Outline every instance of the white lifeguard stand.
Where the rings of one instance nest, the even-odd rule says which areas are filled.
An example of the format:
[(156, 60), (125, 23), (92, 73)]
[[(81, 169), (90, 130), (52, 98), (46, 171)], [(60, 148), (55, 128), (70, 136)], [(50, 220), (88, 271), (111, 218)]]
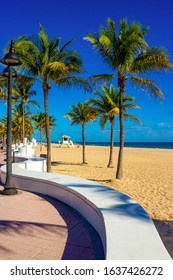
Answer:
[(66, 146), (70, 147), (74, 147), (74, 145), (70, 137), (71, 136), (64, 135), (60, 138), (62, 138), (62, 143), (60, 147)]

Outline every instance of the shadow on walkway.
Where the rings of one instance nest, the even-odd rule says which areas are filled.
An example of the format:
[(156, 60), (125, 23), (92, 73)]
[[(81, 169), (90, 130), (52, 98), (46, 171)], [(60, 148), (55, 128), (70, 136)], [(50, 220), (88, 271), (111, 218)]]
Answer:
[(53, 205), (57, 210), (65, 222), (67, 226), (68, 230), (68, 234), (67, 239), (62, 258), (62, 260), (78, 260), (76, 259), (83, 260), (91, 259), (104, 260), (104, 255), (103, 248), (101, 240), (98, 234), (94, 228), (87, 222), (85, 218), (80, 215), (76, 210), (65, 204), (51, 197), (40, 194), (38, 195), (43, 198)]

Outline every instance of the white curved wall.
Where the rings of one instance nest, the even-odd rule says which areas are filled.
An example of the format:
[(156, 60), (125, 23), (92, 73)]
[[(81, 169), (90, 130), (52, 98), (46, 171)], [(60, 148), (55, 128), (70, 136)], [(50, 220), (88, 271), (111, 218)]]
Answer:
[[(44, 194), (54, 197), (66, 203), (75, 209), (87, 219), (100, 235), (103, 245), (106, 259), (113, 260), (132, 260), (137, 259), (142, 260), (153, 259), (155, 260), (160, 259), (167, 260), (171, 259), (162, 242), (157, 232), (151, 219), (142, 207), (129, 197), (119, 192), (92, 181), (75, 177), (62, 175), (58, 174), (46, 173), (24, 169), (28, 164), (25, 162), (13, 164), (13, 178), (16, 188)], [(1, 181), (5, 183), (5, 165), (1, 169)], [(29, 169), (35, 168), (35, 162), (32, 163), (30, 158)], [(37, 160), (38, 165), (39, 160)]]

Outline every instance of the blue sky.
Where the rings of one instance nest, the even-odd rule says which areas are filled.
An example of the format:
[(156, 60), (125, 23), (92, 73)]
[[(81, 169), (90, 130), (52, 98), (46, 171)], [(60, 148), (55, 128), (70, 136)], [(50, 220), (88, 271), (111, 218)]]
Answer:
[[(24, 1), (20, 0), (10, 1), (1, 1), (0, 7), (1, 13), (0, 50), (0, 57), (3, 57), (3, 51), (10, 39), (27, 34), (37, 34), (39, 31), (39, 23), (43, 26), (50, 38), (62, 37), (62, 44), (73, 38), (77, 39), (73, 42), (73, 48), (77, 50), (81, 56), (87, 76), (102, 73), (111, 73), (111, 69), (100, 60), (98, 56), (94, 51), (91, 44), (82, 39), (88, 31), (97, 32), (101, 25), (105, 25), (108, 17), (114, 20), (118, 28), (119, 22), (122, 18), (127, 18), (129, 21), (134, 20), (140, 23), (144, 26), (150, 26), (146, 39), (150, 47), (155, 46), (165, 48), (169, 54), (171, 62), (173, 62), (173, 20), (172, 16), (173, 4), (172, 0), (142, 0), (138, 1), (134, 0), (109, 0), (105, 1), (99, 0), (89, 0), (85, 1), (77, 0), (68, 0), (64, 1), (54, 0), (44, 1), (36, 0)], [(161, 103), (137, 90), (128, 85), (126, 89), (127, 93), (135, 97), (135, 103), (142, 108), (139, 110), (134, 110), (131, 112), (142, 120), (142, 125), (129, 121), (125, 121), (125, 141), (173, 141), (173, 72), (167, 73), (152, 74), (148, 76), (156, 81), (164, 94), (165, 100)], [(51, 136), (52, 141), (58, 141), (64, 133), (71, 136), (74, 142), (81, 141), (81, 129), (80, 125), (75, 125), (71, 126), (69, 120), (64, 118), (64, 114), (70, 111), (69, 106), (82, 102), (91, 97), (91, 95), (75, 89), (65, 89), (56, 87), (52, 87), (49, 96), (49, 113), (56, 118), (56, 128), (52, 131)], [(98, 122), (86, 125), (86, 141), (109, 141), (110, 129), (109, 122), (106, 126), (105, 130), (101, 130)], [(37, 95), (36, 99), (39, 103), (43, 112), (43, 96), (40, 84), (35, 84), (33, 89), (37, 90)], [(6, 114), (6, 106), (0, 101), (0, 119)], [(115, 128), (115, 141), (119, 140), (119, 126), (117, 117)], [(0, 65), (0, 71), (3, 71), (3, 65)], [(35, 113), (35, 107), (30, 109)], [(116, 87), (116, 78), (113, 85)], [(35, 132), (35, 138), (39, 134)]]

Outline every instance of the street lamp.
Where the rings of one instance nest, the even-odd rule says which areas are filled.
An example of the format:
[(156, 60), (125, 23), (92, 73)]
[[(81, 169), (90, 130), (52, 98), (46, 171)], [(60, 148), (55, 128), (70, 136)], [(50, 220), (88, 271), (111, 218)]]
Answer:
[(12, 66), (18, 66), (22, 64), (20, 60), (18, 55), (15, 53), (14, 48), (14, 42), (15, 41), (11, 40), (10, 48), (9, 51), (0, 62), (3, 64), (7, 65), (7, 67), (1, 74), (1, 76), (8, 77), (8, 89), (7, 110), (7, 163), (6, 176), (6, 180), (3, 191), (1, 191), (1, 194), (8, 195), (13, 195), (18, 193), (12, 181), (12, 119), (11, 115), (12, 107), (12, 78), (17, 76), (17, 73)]

